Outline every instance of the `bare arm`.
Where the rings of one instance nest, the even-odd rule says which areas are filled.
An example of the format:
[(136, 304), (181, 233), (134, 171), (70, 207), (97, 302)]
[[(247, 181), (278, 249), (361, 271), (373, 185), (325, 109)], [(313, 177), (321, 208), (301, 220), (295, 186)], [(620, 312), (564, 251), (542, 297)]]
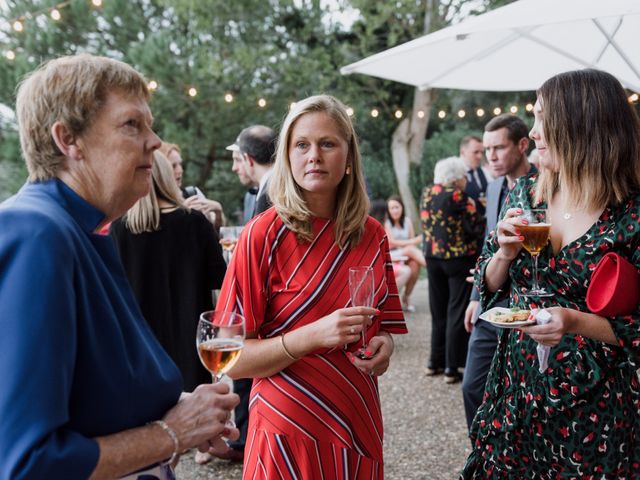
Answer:
[[(282, 336), (266, 339), (251, 338), (246, 340), (245, 345), (237, 363), (228, 374), (233, 378), (263, 378), (273, 375), (308, 354), (322, 348), (331, 348), (355, 342), (359, 340), (362, 329), (371, 322), (370, 316), (377, 314), (377, 310), (366, 307), (351, 307), (338, 310), (312, 323), (286, 333)], [(290, 358), (289, 354), (297, 359)]]
[(388, 223), (385, 222), (385, 229), (387, 236), (389, 242), (390, 248), (398, 248), (406, 246), (410, 246), (419, 245), (422, 241), (422, 235), (417, 235), (419, 236), (414, 235), (413, 226), (409, 223), (409, 239), (405, 240), (396, 239), (393, 235), (392, 230)]

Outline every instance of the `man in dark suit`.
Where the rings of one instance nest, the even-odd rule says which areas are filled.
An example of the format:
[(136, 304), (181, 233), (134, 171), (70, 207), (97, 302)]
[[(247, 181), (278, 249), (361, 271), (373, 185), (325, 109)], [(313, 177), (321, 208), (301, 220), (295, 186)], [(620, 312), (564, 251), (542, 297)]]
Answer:
[[(272, 206), (267, 193), (268, 180), (272, 172), (277, 135), (271, 128), (261, 125), (255, 125), (243, 129), (235, 143), (226, 148), (233, 152), (234, 164), (232, 169), (239, 177), (241, 182), (246, 185), (254, 185), (258, 186), (251, 218)], [(228, 442), (228, 448), (222, 450), (210, 449), (211, 453), (216, 457), (233, 461), (241, 462), (243, 459), (248, 427), (248, 406), (253, 379), (234, 380), (234, 392), (240, 396), (240, 402), (234, 411), (236, 425), (240, 432), (239, 440)]]
[(481, 166), (483, 157), (484, 150), (482, 140), (478, 137), (469, 135), (462, 138), (460, 145), (460, 156), (467, 169), (467, 185), (465, 189), (465, 193), (476, 201), (476, 205), (479, 212), (484, 216), (486, 190), (489, 182), (492, 178), (490, 174)]
[(253, 125), (242, 130), (235, 143), (227, 148), (236, 152), (240, 155), (244, 164), (242, 170), (243, 174), (247, 177), (250, 183), (258, 187), (252, 217), (268, 209), (271, 205), (268, 195), (268, 180), (272, 172), (277, 135), (271, 128), (261, 125)]
[[(497, 178), (488, 185), (486, 196), (486, 224), (485, 239), (496, 226), (505, 199), (519, 177), (531, 173), (531, 166), (527, 161), (526, 151), (529, 144), (528, 128), (520, 117), (509, 114), (501, 114), (487, 123), (483, 137), (483, 143), (490, 169)], [(465, 315), (465, 327), (471, 334), (468, 346), (466, 365), (462, 387), (466, 418), (469, 428), (476, 412), (481, 403), (488, 373), (497, 344), (497, 328), (477, 317), (481, 313), (478, 290), (474, 287)], [(499, 306), (508, 306), (509, 300), (505, 299)]]

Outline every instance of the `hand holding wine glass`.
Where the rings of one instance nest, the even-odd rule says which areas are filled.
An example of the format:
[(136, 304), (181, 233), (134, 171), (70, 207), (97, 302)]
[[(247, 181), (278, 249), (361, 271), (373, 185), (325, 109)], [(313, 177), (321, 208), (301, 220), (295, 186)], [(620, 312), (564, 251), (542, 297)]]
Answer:
[[(369, 267), (351, 267), (349, 270), (349, 287), (351, 298), (351, 306), (356, 306), (373, 307), (375, 283), (374, 282), (373, 269)], [(356, 354), (360, 358), (365, 359), (369, 358), (366, 354), (367, 341), (366, 340), (366, 330), (364, 326), (361, 332), (362, 346)]]

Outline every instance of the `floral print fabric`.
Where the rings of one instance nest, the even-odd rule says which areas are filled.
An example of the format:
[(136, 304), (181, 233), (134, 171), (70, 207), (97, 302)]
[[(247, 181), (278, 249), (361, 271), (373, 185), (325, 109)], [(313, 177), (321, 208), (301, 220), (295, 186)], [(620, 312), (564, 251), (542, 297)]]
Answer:
[[(487, 381), (484, 400), (476, 415), (471, 432), (474, 447), (462, 474), (465, 479), (489, 478), (566, 479), (627, 479), (640, 477), (640, 445), (636, 437), (640, 427), (640, 387), (636, 373), (640, 352), (640, 310), (636, 309), (632, 315), (608, 318), (619, 344), (611, 345), (575, 334), (565, 334), (560, 344), (551, 349), (548, 368), (540, 374), (534, 341), (520, 330), (501, 330), (497, 349)], [(542, 299), (522, 297), (518, 294), (531, 286), (532, 258), (524, 249), (510, 266), (509, 281), (495, 294), (489, 293), (482, 282), (487, 263), (499, 247), (493, 231), (490, 235), (478, 263), (479, 269), (477, 275), (484, 307), (491, 308), (497, 299), (508, 294), (512, 305), (524, 308), (560, 306), (588, 312), (585, 299), (592, 272), (603, 254), (614, 250), (640, 268), (640, 195), (622, 205), (608, 207), (586, 233), (554, 254), (549, 243), (541, 253), (539, 260), (541, 286), (554, 292), (554, 296)], [(531, 207), (532, 190), (536, 175), (520, 179), (509, 196), (505, 208)]]
[(424, 253), (426, 258), (450, 259), (477, 254), (478, 239), (483, 235), (484, 227), (484, 217), (477, 212), (475, 202), (461, 190), (453, 187), (436, 184), (424, 189), (421, 200), (421, 220), (425, 240), (424, 247)]

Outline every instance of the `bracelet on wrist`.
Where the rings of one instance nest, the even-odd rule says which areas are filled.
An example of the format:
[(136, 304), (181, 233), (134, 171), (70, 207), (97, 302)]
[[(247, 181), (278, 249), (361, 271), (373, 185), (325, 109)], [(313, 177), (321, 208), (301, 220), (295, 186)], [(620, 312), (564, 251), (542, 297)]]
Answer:
[(173, 452), (166, 464), (171, 465), (174, 463), (180, 454), (180, 448), (179, 441), (178, 437), (176, 433), (165, 421), (161, 420), (158, 420), (151, 422), (151, 425), (157, 425), (161, 427), (167, 434), (170, 438), (173, 444), (174, 448)]
[(299, 360), (300, 359), (296, 357), (290, 353), (285, 344), (285, 337), (286, 333), (283, 333), (280, 337), (282, 347), (285, 354), (290, 360), (295, 361)]

